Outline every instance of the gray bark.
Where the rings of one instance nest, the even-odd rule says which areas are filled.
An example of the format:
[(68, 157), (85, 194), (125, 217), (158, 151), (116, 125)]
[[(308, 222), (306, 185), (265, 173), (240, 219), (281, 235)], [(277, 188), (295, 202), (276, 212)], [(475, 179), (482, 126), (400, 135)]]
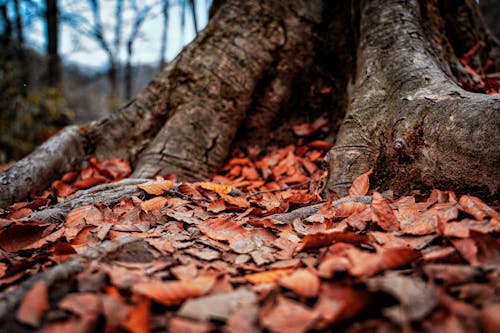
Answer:
[[(478, 194), (487, 199), (499, 192), (499, 146), (491, 143), (498, 142), (498, 114), (500, 102), (499, 97), (467, 92), (459, 87), (461, 68), (454, 50), (456, 41), (448, 40), (449, 26), (457, 23), (443, 20), (446, 1), (438, 5), (433, 2), (410, 0), (333, 2), (311, 1), (258, 1), (226, 0), (214, 2), (208, 27), (134, 99), (120, 110), (107, 118), (77, 127), (70, 127), (0, 175), (0, 207), (24, 199), (30, 191), (41, 191), (52, 181), (94, 154), (99, 158), (121, 157), (130, 160), (134, 168), (133, 177), (143, 178), (175, 172), (181, 180), (203, 179), (224, 163), (233, 144), (242, 145), (260, 144), (292, 132), (275, 123), (288, 124), (297, 119), (312, 120), (316, 115), (327, 112), (331, 119), (332, 139), (336, 133), (336, 124), (343, 118), (334, 148), (327, 156), (329, 172), (328, 187), (343, 195), (354, 178), (373, 167), (376, 186), (392, 188), (398, 195), (417, 188), (442, 187)], [(478, 19), (463, 24), (477, 25), (478, 34), (466, 37), (469, 43), (485, 35)], [(327, 85), (333, 89), (326, 95), (318, 95), (313, 91)], [(494, 39), (485, 39), (485, 51), (497, 48)], [(473, 12), (477, 4), (468, 0), (463, 2)]]

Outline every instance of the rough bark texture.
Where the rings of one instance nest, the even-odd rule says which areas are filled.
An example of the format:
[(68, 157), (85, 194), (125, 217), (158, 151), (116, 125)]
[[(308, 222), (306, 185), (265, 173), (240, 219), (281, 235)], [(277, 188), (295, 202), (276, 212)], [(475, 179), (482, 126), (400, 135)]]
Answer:
[[(327, 114), (331, 123), (329, 140), (334, 140), (342, 120), (335, 146), (328, 156), (329, 170), (328, 187), (343, 195), (355, 177), (373, 167), (378, 186), (392, 189), (401, 194), (417, 188), (448, 187), (489, 198), (498, 192), (500, 148), (491, 142), (498, 142), (498, 125), (499, 97), (466, 92), (458, 86), (466, 72), (456, 57), (480, 40), (484, 42), (483, 57), (499, 48), (484, 28), (474, 1), (467, 0), (456, 2), (431, 0), (385, 1), (259, 1), (226, 0), (215, 2), (208, 27), (132, 101), (110, 117), (81, 126), (68, 128), (0, 175), (0, 207), (24, 199), (30, 191), (41, 191), (53, 180), (94, 154), (99, 158), (122, 157), (130, 160), (134, 168), (133, 177), (144, 178), (174, 172), (181, 179), (192, 180), (206, 177), (225, 162), (232, 145), (246, 146), (292, 135), (289, 129), (290, 117), (298, 115), (304, 120), (312, 120), (320, 114)], [(466, 26), (473, 34), (460, 35), (459, 26)]]
[(302, 69), (312, 48), (312, 23), (320, 22), (319, 2), (314, 6), (293, 2), (226, 2), (217, 12), (205, 32), (176, 59), (171, 70), (175, 83), (168, 92), (166, 106), (171, 116), (157, 136), (141, 155), (134, 173), (135, 177), (149, 177), (168, 172), (173, 172), (186, 179), (194, 179), (209, 176), (213, 169), (223, 164), (238, 129), (242, 123), (250, 106), (257, 86), (271, 68), (276, 73), (269, 82), (263, 82), (265, 91), (260, 99), (254, 102), (260, 118), (259, 126), (272, 120), (276, 109), (290, 90), (291, 78)]
[(471, 190), (488, 197), (498, 191), (500, 175), (498, 167), (500, 152), (498, 145), (491, 145), (485, 137), (498, 141), (498, 114), (500, 107), (500, 98), (466, 92), (453, 81), (451, 72), (433, 51), (432, 41), (424, 29), (424, 23), (418, 1), (366, 1), (361, 5), (360, 22), (360, 37), (357, 55), (357, 77), (346, 116), (335, 145), (328, 157), (330, 170), (328, 187), (344, 195), (355, 177), (371, 168), (375, 168), (376, 176), (387, 184), (381, 184), (400, 193), (416, 188), (429, 187), (453, 187), (456, 191)]

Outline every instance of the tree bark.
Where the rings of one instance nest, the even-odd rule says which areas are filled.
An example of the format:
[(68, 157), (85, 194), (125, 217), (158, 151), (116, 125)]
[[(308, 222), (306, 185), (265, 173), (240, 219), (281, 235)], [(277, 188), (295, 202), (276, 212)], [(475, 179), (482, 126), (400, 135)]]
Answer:
[[(214, 169), (222, 165), (234, 144), (244, 146), (292, 137), (289, 124), (310, 119), (327, 112), (335, 145), (327, 157), (329, 175), (327, 188), (344, 195), (355, 177), (373, 167), (377, 187), (393, 189), (397, 194), (433, 187), (452, 188), (491, 199), (498, 192), (500, 147), (490, 143), (498, 141), (498, 125), (499, 97), (464, 91), (460, 86), (464, 71), (454, 51), (460, 41), (449, 38), (453, 18), (444, 19), (447, 1), (404, 1), (264, 1), (225, 0), (215, 2), (207, 28), (132, 101), (110, 117), (78, 127), (70, 127), (0, 176), (0, 205), (4, 206), (24, 198), (30, 190), (41, 190), (56, 178), (93, 154), (99, 158), (122, 157), (130, 160), (134, 169), (133, 178), (146, 178), (173, 172), (186, 181), (209, 177)], [(478, 32), (465, 38), (469, 43), (487, 35), (480, 21), (469, 20)], [(485, 52), (497, 49), (494, 39), (484, 38)], [(471, 12), (478, 7), (472, 0), (463, 3)], [(343, 118), (337, 136), (335, 130)]]

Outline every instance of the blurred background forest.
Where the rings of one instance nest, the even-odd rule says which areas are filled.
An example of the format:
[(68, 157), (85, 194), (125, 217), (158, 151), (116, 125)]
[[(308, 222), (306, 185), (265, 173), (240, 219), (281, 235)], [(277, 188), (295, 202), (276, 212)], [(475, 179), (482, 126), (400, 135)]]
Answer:
[[(115, 111), (129, 100), (153, 78), (207, 23), (211, 0), (0, 0), (0, 165), (22, 158), (39, 144), (68, 124), (84, 122), (102, 117)], [(500, 39), (500, 7), (497, 0), (481, 0), (480, 4), (486, 20), (495, 36)]]
[(0, 164), (19, 159), (67, 124), (80, 123), (99, 118), (115, 111), (142, 88), (206, 25), (211, 0), (0, 0)]

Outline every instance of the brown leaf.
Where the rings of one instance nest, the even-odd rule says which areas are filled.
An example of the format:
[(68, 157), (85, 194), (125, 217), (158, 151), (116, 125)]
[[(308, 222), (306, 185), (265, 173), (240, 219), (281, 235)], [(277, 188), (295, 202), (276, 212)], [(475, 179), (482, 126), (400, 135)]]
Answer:
[(500, 302), (489, 304), (484, 307), (481, 312), (481, 319), (482, 327), (485, 333), (497, 333), (500, 326), (500, 315), (499, 317), (500, 309)]
[(400, 325), (407, 325), (410, 321), (421, 320), (429, 314), (438, 303), (437, 293), (433, 286), (416, 277), (410, 277), (402, 275), (397, 272), (388, 272), (382, 276), (370, 278), (367, 282), (368, 288), (373, 291), (383, 291), (393, 296), (399, 300), (399, 305), (383, 309), (384, 315), (388, 317), (394, 322)]
[(306, 235), (302, 240), (302, 242), (296, 250), (297, 253), (305, 250), (318, 248), (330, 245), (333, 241), (340, 242), (355, 244), (363, 244), (369, 243), (370, 239), (367, 235), (362, 235), (352, 232), (337, 232), (325, 231)]
[(203, 295), (209, 292), (216, 280), (216, 276), (212, 274), (210, 275), (206, 275), (190, 280), (163, 282), (142, 282), (134, 284), (131, 289), (135, 293), (146, 296), (157, 302), (166, 306), (177, 305), (182, 303), (187, 299)]
[(77, 189), (70, 185), (69, 185), (62, 181), (57, 180), (52, 183), (51, 187), (56, 190), (57, 196), (62, 197), (66, 197), (72, 194), (77, 191)]
[(132, 307), (127, 318), (121, 325), (126, 330), (131, 333), (151, 333), (150, 323), (150, 319), (151, 315), (150, 310), (150, 299), (143, 297), (138, 302), (134, 307)]
[(219, 199), (213, 201), (208, 204), (207, 209), (209, 212), (217, 213), (221, 212), (227, 209), (225, 202), (223, 199), (219, 198)]
[(367, 194), (369, 189), (369, 177), (372, 173), (372, 169), (371, 169), (365, 173), (362, 174), (355, 179), (352, 184), (349, 190), (349, 195), (354, 197), (355, 196), (363, 196)]
[(371, 305), (373, 298), (366, 290), (358, 290), (332, 283), (323, 283), (319, 295), (319, 299), (316, 304), (315, 309), (320, 315), (316, 324), (316, 329), (324, 329), (329, 325), (336, 322), (352, 318), (363, 311)]
[(373, 221), (377, 223), (383, 230), (388, 231), (394, 231), (399, 230), (399, 222), (394, 214), (392, 209), (386, 199), (382, 195), (377, 192), (373, 192), (371, 207), (372, 209), (372, 217)]
[(300, 333), (308, 331), (311, 328), (319, 314), (315, 311), (299, 303), (290, 300), (282, 296), (278, 296), (277, 304), (268, 311), (261, 311), (260, 316), (260, 321), (263, 326), (272, 332), (281, 333)]
[(174, 184), (174, 182), (169, 180), (166, 180), (162, 181), (152, 181), (137, 185), (137, 187), (143, 190), (147, 193), (153, 195), (161, 195), (172, 188)]
[(46, 232), (50, 229), (50, 224), (36, 221), (28, 221), (30, 222), (14, 223), (0, 230), (0, 248), (8, 252), (15, 252), (25, 248), (26, 247), (42, 238)]
[(459, 205), (460, 209), (473, 216), (478, 220), (483, 220), (487, 215), (493, 218), (500, 219), (500, 214), (480, 200), (479, 198), (467, 195), (463, 195), (459, 201)]
[(148, 211), (158, 210), (164, 207), (168, 200), (165, 197), (159, 196), (142, 202), (141, 205), (141, 209), (147, 212)]
[(208, 219), (204, 221), (200, 221), (198, 224), (200, 231), (209, 237), (218, 240), (223, 240), (228, 241), (231, 243), (242, 239), (251, 236), (250, 232), (242, 226), (229, 218), (220, 217), (222, 218), (214, 218)]
[(69, 212), (64, 223), (65, 231), (65, 236), (68, 241), (72, 240), (84, 229), (87, 224), (92, 224), (97, 225), (103, 220), (103, 216), (100, 210), (93, 205), (88, 205), (75, 208)]
[(95, 163), (95, 167), (99, 170), (100, 173), (105, 175), (109, 177), (115, 181), (120, 180), (129, 176), (131, 172), (130, 164), (126, 161), (120, 158), (111, 159)]
[(215, 327), (213, 324), (206, 322), (198, 322), (181, 318), (175, 317), (169, 321), (169, 325), (167, 331), (167, 332), (184, 333), (208, 333), (214, 331)]
[(35, 282), (29, 291), (27, 292), (22, 300), (16, 313), (16, 319), (21, 323), (29, 325), (33, 327), (39, 327), (42, 319), (49, 307), (48, 296), (48, 289), (47, 284), (42, 280), (38, 280), (40, 281)]
[(254, 284), (275, 283), (281, 278), (292, 273), (296, 269), (292, 268), (286, 268), (282, 269), (275, 269), (257, 273), (245, 275), (245, 279), (251, 283)]
[(219, 194), (227, 194), (231, 193), (232, 189), (232, 187), (228, 185), (206, 182), (200, 182), (195, 184), (202, 188), (208, 190), (213, 191)]
[(78, 181), (73, 184), (73, 188), (80, 189), (87, 189), (96, 185), (101, 184), (106, 182), (106, 178), (102, 177), (92, 177), (84, 179)]
[(186, 301), (179, 310), (177, 314), (182, 317), (201, 321), (219, 320), (222, 321), (227, 321), (234, 312), (239, 308), (244, 308), (254, 306), (257, 302), (257, 297), (253, 291), (245, 288), (240, 288), (233, 291), (214, 294), (197, 298)]
[(317, 297), (320, 285), (320, 281), (317, 276), (306, 269), (298, 269), (291, 274), (283, 277), (279, 280), (279, 284), (284, 287), (290, 289), (295, 292), (299, 296), (307, 298), (312, 297)]

